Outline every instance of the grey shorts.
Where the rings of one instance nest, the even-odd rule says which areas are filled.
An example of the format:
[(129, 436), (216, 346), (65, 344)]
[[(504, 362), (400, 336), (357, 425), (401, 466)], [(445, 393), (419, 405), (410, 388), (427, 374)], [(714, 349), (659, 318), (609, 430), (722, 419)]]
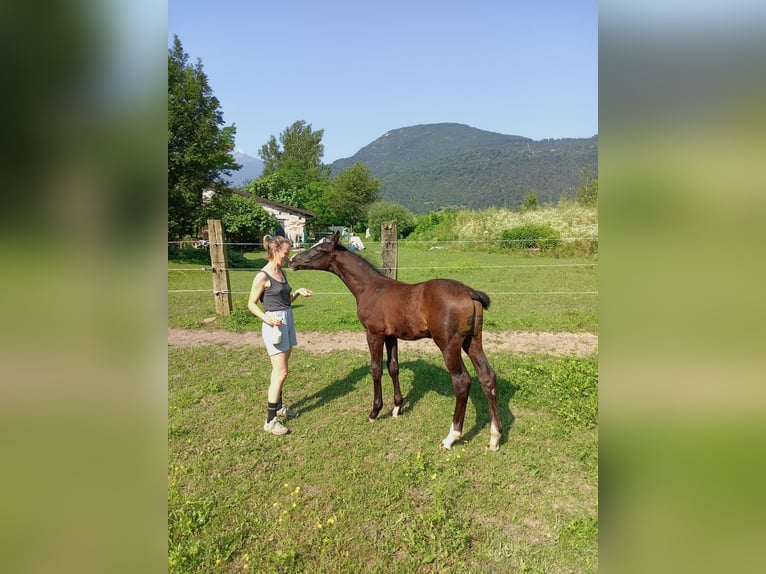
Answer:
[[(268, 355), (270, 356), (285, 352), (298, 344), (294, 318), (292, 309), (288, 309), (281, 311), (273, 311), (267, 312), (268, 315), (282, 320), (282, 326), (274, 327), (262, 322), (262, 335)], [(278, 344), (275, 341), (277, 334), (277, 330), (281, 335), (281, 340)]]

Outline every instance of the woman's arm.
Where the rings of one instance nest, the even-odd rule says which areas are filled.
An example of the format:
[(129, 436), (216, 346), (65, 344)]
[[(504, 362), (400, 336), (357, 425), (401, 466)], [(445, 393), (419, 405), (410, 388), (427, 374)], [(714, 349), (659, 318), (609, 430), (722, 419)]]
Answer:
[(272, 326), (281, 324), (280, 320), (268, 316), (261, 308), (258, 304), (263, 293), (270, 285), (267, 275), (262, 272), (258, 272), (255, 277), (248, 298), (248, 310), (264, 322)]
[(313, 295), (313, 291), (310, 290), (305, 288), (300, 288), (291, 293), (290, 297), (291, 303), (294, 301), (301, 295), (308, 297), (310, 297)]

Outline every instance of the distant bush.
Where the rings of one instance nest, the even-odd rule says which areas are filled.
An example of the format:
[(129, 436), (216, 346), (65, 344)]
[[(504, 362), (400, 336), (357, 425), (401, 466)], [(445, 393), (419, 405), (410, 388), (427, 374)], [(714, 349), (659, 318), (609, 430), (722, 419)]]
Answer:
[(560, 235), (556, 230), (547, 225), (543, 225), (527, 224), (502, 231), (501, 238), (503, 246), (511, 250), (530, 249), (539, 249), (542, 251), (552, 250), (558, 246), (560, 242)]

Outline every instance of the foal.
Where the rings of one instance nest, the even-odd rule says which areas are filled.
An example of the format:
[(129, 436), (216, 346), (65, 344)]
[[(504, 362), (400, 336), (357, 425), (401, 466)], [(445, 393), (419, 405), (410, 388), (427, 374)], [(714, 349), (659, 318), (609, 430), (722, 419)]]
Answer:
[(488, 296), (457, 281), (448, 279), (434, 279), (416, 284), (409, 284), (388, 278), (363, 258), (349, 251), (338, 242), (340, 235), (336, 232), (330, 241), (319, 243), (308, 250), (294, 255), (288, 266), (294, 270), (323, 270), (336, 274), (356, 298), (358, 318), (364, 326), (371, 357), (371, 371), (374, 387), (374, 398), (369, 420), (375, 420), (383, 405), (381, 383), (383, 345), (387, 351), (387, 366), (394, 385), (394, 403), (393, 416), (398, 416), (403, 400), (399, 386), (398, 339), (409, 340), (432, 338), (441, 351), (455, 390), (456, 402), (450, 432), (441, 443), (442, 448), (450, 449), (455, 440), (461, 437), (471, 379), (461, 356), (461, 349), (467, 353), (473, 364), (483, 391), (487, 399), (491, 418), (489, 450), (498, 451), (502, 428), (497, 409), (496, 376), (487, 359), (482, 346), (483, 310), (489, 308), (490, 300)]

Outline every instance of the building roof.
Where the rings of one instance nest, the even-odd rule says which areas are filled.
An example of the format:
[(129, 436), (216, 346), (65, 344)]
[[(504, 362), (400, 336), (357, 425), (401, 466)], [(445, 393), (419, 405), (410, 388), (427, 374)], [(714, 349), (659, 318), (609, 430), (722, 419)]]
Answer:
[(269, 199), (254, 195), (248, 192), (231, 187), (231, 191), (243, 197), (255, 199), (260, 204), (272, 207), (283, 211), (295, 213), (307, 217), (317, 217), (316, 213), (270, 200)]

